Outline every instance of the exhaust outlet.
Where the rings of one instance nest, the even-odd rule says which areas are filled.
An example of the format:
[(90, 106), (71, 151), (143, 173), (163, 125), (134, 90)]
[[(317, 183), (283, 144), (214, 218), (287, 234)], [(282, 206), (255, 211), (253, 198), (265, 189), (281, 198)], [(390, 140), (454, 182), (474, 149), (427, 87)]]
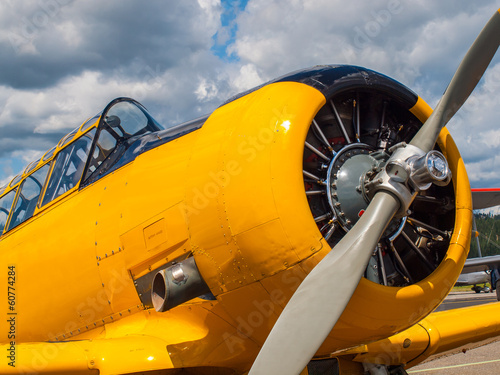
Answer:
[(194, 257), (190, 257), (180, 262), (158, 271), (153, 280), (151, 290), (152, 303), (156, 311), (160, 312), (164, 312), (185, 302), (197, 297), (211, 292), (207, 285), (201, 276), (195, 262)]

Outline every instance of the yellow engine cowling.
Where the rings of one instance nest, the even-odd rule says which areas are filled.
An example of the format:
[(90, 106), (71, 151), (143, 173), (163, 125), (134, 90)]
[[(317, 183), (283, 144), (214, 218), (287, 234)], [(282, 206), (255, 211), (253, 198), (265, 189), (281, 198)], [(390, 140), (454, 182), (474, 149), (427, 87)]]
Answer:
[[(349, 67), (321, 67), (312, 73), (306, 72), (303, 76), (290, 75), (233, 100), (215, 110), (200, 130), (189, 163), (189, 176), (186, 182), (185, 207), (193, 253), (202, 276), (227, 313), (236, 321), (242, 338), (249, 337), (261, 345), (286, 303), (305, 276), (335, 244), (326, 240), (320, 226), (328, 221), (319, 224), (305, 190), (310, 188), (304, 182), (304, 146), (314, 119), (322, 117), (332, 98), (342, 98), (350, 90), (358, 90), (364, 95), (382, 95), (390, 101), (398, 102), (398, 110), (417, 121), (424, 121), (430, 114), (430, 108), (409, 90), (386, 77), (370, 71)], [(432, 311), (446, 296), (460, 273), (468, 251), (472, 215), (470, 189), (463, 162), (449, 133), (444, 129), (439, 137), (438, 145), (447, 158), (453, 175), (453, 186), (448, 188), (454, 204), (447, 217), (451, 218), (453, 232), (434, 272), (404, 285), (386, 286), (363, 278), (341, 318), (318, 353), (327, 354), (335, 350), (389, 336), (414, 324)], [(313, 80), (315, 74), (326, 76), (321, 85)], [(350, 142), (356, 143), (355, 137), (363, 139), (363, 134), (357, 134)], [(352, 99), (354, 113), (357, 106)], [(339, 228), (338, 233), (349, 229)]]

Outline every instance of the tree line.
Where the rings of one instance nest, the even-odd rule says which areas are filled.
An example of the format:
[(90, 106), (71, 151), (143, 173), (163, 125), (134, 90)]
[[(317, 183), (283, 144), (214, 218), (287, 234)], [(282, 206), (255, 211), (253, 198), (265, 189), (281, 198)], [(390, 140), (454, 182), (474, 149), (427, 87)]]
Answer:
[[(500, 255), (500, 215), (494, 215), (496, 216), (480, 213), (475, 213), (474, 216), (476, 224), (477, 230), (479, 234), (478, 238), (482, 256)], [(471, 237), (471, 245), (469, 254), (469, 258), (479, 257), (477, 242), (477, 238)]]

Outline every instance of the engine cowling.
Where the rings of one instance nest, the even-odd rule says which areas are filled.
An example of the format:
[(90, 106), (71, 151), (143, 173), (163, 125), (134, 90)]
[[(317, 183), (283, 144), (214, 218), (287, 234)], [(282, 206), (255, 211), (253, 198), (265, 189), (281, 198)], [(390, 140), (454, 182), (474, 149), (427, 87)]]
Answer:
[[(334, 246), (362, 214), (369, 201), (373, 173), (384, 164), (394, 145), (410, 140), (432, 110), (413, 92), (390, 78), (362, 68), (347, 66), (322, 66), (290, 74), (236, 98), (217, 109), (200, 130), (189, 165), (190, 176), (187, 182), (185, 205), (194, 254), (201, 275), (226, 311), (238, 324), (241, 335), (262, 343), (288, 300), (305, 276)], [(394, 220), (381, 240), (357, 289), (339, 321), (320, 350), (320, 354), (385, 337), (409, 327), (431, 312), (445, 297), (457, 279), (467, 255), (472, 215), (470, 190), (463, 162), (449, 133), (443, 129), (436, 146), (446, 157), (453, 176), (452, 185), (434, 186), (416, 198), (408, 214)]]

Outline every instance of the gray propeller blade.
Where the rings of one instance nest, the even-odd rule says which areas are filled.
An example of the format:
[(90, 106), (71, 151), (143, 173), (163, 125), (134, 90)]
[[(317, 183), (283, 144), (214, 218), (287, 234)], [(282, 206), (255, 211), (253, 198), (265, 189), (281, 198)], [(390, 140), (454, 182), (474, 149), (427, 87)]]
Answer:
[(465, 56), (452, 79), (443, 96), (431, 115), (419, 131), (412, 140), (411, 144), (427, 152), (433, 148), (440, 131), (460, 108), (472, 92), (481, 78), (498, 48), (500, 41), (500, 9), (493, 16), (485, 26)]
[(381, 192), (376, 194), (366, 211), (353, 228), (348, 232), (331, 252), (327, 254), (315, 268), (310, 272), (289, 301), (269, 335), (251, 369), (249, 375), (266, 374), (282, 375), (298, 374), (303, 370), (332, 329), (348, 303), (362, 276), (370, 257), (374, 251), (380, 238), (399, 206), (398, 199), (387, 193)]
[[(356, 224), (307, 276), (289, 301), (265, 342), (248, 375), (272, 374), (279, 375), (299, 374), (306, 366), (328, 335), (347, 305), (363, 274), (370, 257), (383, 233), (402, 203), (393, 195), (382, 190), (376, 193), (365, 212)], [(441, 129), (458, 110), (476, 86), (498, 47), (500, 36), (500, 15), (497, 11), (480, 34), (464, 58), (436, 109), (410, 143), (426, 152), (432, 149)]]

